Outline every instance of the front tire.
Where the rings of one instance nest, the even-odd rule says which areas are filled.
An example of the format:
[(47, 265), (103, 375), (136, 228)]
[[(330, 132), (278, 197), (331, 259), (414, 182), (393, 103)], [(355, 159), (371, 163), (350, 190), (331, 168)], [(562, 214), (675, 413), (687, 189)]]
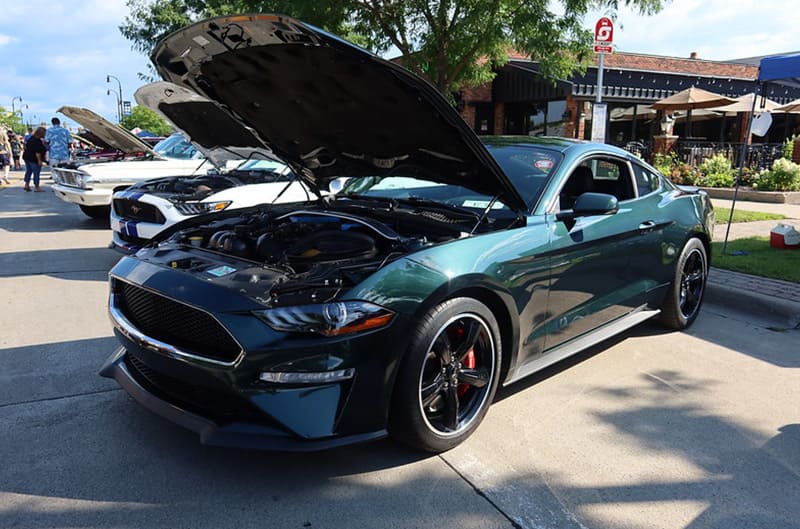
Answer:
[(696, 238), (691, 238), (685, 245), (677, 261), (674, 278), (662, 306), (660, 321), (666, 327), (678, 330), (684, 329), (691, 325), (698, 316), (704, 295), (708, 271), (708, 263), (706, 249), (702, 242)]
[(421, 450), (431, 452), (441, 452), (451, 449), (469, 437), (483, 419), (493, 399), (498, 383), (501, 359), (501, 344), (498, 324), (493, 314), (485, 305), (471, 298), (453, 298), (435, 307), (423, 317), (419, 326), (413, 333), (410, 345), (401, 364), (394, 392), (389, 421), (389, 432), (394, 439)]
[(89, 217), (95, 219), (108, 219), (110, 215), (110, 206), (88, 206), (78, 204), (82, 212)]

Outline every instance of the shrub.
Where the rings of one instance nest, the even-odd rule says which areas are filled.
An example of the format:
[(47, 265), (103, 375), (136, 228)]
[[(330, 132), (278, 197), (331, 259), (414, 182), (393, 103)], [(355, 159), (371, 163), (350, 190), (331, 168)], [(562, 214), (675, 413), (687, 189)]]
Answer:
[(760, 190), (775, 191), (796, 191), (800, 190), (800, 165), (794, 163), (784, 158), (779, 158), (774, 161), (771, 169), (763, 171), (753, 186)]
[(730, 187), (734, 185), (735, 179), (735, 172), (729, 159), (724, 154), (717, 154), (704, 160), (698, 168), (700, 175), (698, 181), (698, 185), (710, 187)]
[(794, 142), (797, 137), (795, 134), (791, 137), (786, 139), (783, 145), (782, 150), (782, 157), (792, 161), (792, 157), (793, 159)]

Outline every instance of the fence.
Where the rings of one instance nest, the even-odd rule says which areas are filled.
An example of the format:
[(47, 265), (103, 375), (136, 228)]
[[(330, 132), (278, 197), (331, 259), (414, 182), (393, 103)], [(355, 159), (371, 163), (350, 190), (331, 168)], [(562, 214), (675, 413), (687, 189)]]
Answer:
[[(680, 160), (692, 166), (698, 166), (706, 159), (718, 154), (722, 154), (729, 159), (734, 167), (738, 166), (744, 147), (744, 143), (717, 142), (693, 140), (678, 140), (672, 149), (678, 156)], [(750, 145), (745, 166), (755, 169), (763, 169), (770, 168), (774, 160), (782, 156), (784, 145), (780, 143), (757, 143)], [(618, 145), (620, 147), (646, 160), (652, 160), (653, 150), (652, 141), (642, 140), (637, 140)]]

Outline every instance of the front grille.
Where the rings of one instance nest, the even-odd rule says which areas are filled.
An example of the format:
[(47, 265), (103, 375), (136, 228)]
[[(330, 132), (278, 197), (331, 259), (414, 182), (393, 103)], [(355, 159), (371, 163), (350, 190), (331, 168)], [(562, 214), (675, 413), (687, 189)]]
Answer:
[(126, 243), (139, 246), (143, 246), (150, 241), (147, 239), (141, 238), (128, 235), (122, 232), (117, 232), (117, 237)]
[(126, 219), (146, 222), (158, 224), (163, 224), (167, 221), (164, 216), (157, 207), (151, 204), (134, 200), (121, 198), (113, 200), (113, 207), (116, 214)]
[(247, 400), (238, 398), (236, 396), (189, 383), (157, 371), (153, 369), (129, 352), (125, 356), (124, 361), (128, 370), (137, 382), (156, 395), (191, 412), (211, 419), (219, 424), (234, 421), (255, 422), (273, 424), (270, 420)]
[(240, 355), (241, 348), (223, 326), (208, 313), (170, 299), (137, 286), (121, 281), (115, 281), (116, 306), (136, 328), (146, 335), (198, 356), (202, 356), (221, 361), (232, 362)]
[(57, 183), (69, 186), (78, 187), (82, 187), (80, 177), (82, 173), (80, 171), (57, 167), (52, 169), (53, 177), (54, 181)]

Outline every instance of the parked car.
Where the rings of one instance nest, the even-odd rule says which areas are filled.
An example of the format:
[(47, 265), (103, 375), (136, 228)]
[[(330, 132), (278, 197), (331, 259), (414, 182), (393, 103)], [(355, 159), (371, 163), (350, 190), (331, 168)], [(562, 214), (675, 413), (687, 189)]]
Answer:
[(464, 441), (481, 424), (499, 384), (508, 385), (654, 316), (673, 330), (687, 327), (698, 317), (705, 289), (714, 216), (709, 198), (698, 190), (676, 187), (649, 165), (618, 147), (554, 138), (484, 137), (482, 142), (434, 87), (401, 67), (297, 20), (271, 14), (204, 20), (170, 35), (157, 46), (152, 58), (162, 77), (214, 100), (252, 130), (310, 187), (323, 187), (335, 177), (352, 177), (339, 194), (320, 201), (221, 212), (185, 221), (166, 230), (133, 256), (123, 257), (111, 272), (109, 311), (121, 347), (111, 355), (100, 374), (115, 378), (141, 405), (199, 434), (203, 443), (279, 449), (318, 449), (390, 436), (419, 449), (438, 453)]
[(122, 154), (123, 158), (119, 160), (119, 155), (97, 159), (78, 158), (59, 164), (52, 168), (53, 184), (52, 188), (55, 194), (64, 201), (76, 204), (88, 216), (94, 218), (108, 218), (113, 191), (125, 189), (134, 183), (156, 177), (205, 174), (211, 166), (204, 161), (193, 146), (177, 133), (152, 146), (123, 128), (111, 123), (92, 111), (84, 108), (64, 106), (58, 111), (78, 123)]
[(110, 219), (112, 234), (112, 247), (125, 253), (134, 252), (156, 234), (174, 224), (200, 214), (276, 202), (280, 203), (306, 201), (314, 196), (286, 165), (274, 159), (269, 148), (254, 134), (211, 101), (186, 88), (164, 81), (143, 86), (134, 94), (138, 103), (159, 113), (173, 124), (216, 168), (201, 176), (168, 177), (144, 181), (113, 195)]

